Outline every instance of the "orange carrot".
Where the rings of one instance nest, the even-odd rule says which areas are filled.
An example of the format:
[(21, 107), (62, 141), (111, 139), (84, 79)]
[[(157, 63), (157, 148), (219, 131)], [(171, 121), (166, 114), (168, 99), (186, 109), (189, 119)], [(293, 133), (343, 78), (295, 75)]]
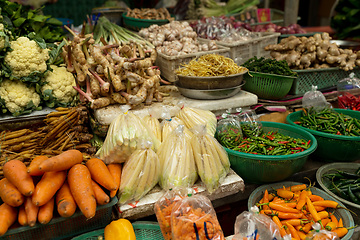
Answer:
[(10, 182), (9, 182), (7, 178), (4, 178), (0, 180), (0, 197), (2, 200), (4, 202), (13, 207), (17, 207), (21, 205), (24, 201), (24, 197), (16, 187)]
[(294, 208), (289, 207), (284, 204), (281, 204), (270, 202), (269, 205), (270, 208), (276, 210), (283, 212), (294, 213), (299, 213), (299, 210), (298, 210)]
[(284, 220), (280, 222), (284, 225), (286, 223), (288, 223), (295, 227), (296, 226), (303, 225), (304, 223), (305, 222), (301, 219), (286, 219), (288, 220)]
[(335, 208), (333, 209), (339, 208), (339, 203), (335, 201), (329, 200), (321, 200), (323, 201), (319, 201), (313, 202), (314, 207), (315, 206), (320, 206), (328, 208)]
[(64, 217), (68, 217), (72, 216), (75, 212), (77, 207), (74, 199), (72, 195), (68, 184), (67, 181), (65, 181), (61, 188), (60, 188), (56, 194), (56, 198), (57, 210), (60, 216)]
[(68, 183), (72, 194), (78, 207), (88, 220), (89, 219), (95, 216), (96, 210), (96, 201), (93, 189), (92, 190), (91, 177), (90, 172), (86, 166), (81, 164), (76, 164), (69, 170), (68, 175)]
[(340, 227), (335, 229), (331, 232), (335, 232), (338, 236), (340, 238), (344, 236), (348, 233), (348, 229), (344, 227)]
[[(269, 203), (269, 195), (267, 189), (266, 189), (264, 193), (263, 199), (263, 203)], [(264, 210), (268, 210), (269, 208), (269, 206), (267, 205), (262, 205), (262, 206)]]
[(28, 225), (27, 217), (24, 204), (19, 207), (18, 217), (18, 221), (20, 225), (24, 226)]
[(42, 224), (46, 224), (50, 222), (53, 216), (54, 206), (54, 197), (53, 197), (45, 204), (39, 207), (38, 217), (38, 221)]
[(272, 219), (276, 224), (279, 228), (280, 230), (280, 234), (283, 238), (286, 234), (287, 236), (287, 234), (283, 226), (283, 224), (282, 224), (277, 216), (273, 216)]
[(0, 205), (0, 236), (4, 235), (7, 231), (10, 226), (17, 220), (17, 208), (7, 205), (9, 204), (4, 203)]
[(306, 190), (302, 190), (302, 192), (300, 194), (299, 198), (297, 202), (296, 209), (298, 210), (302, 209), (306, 202), (307, 191)]
[(3, 173), (4, 175), (9, 181), (10, 182), (15, 185), (18, 190), (25, 196), (30, 196), (33, 194), (35, 186), (34, 185), (33, 180), (29, 174), (27, 173), (27, 169), (25, 164), (19, 160), (14, 159), (16, 160), (11, 160), (5, 163), (3, 167)]
[(91, 174), (91, 178), (99, 184), (110, 191), (116, 190), (117, 189), (117, 185), (114, 180), (114, 179), (110, 173), (109, 170), (103, 161), (97, 158), (92, 158), (86, 162), (86, 165), (89, 170)]
[(82, 153), (78, 150), (74, 149), (71, 149), (53, 157), (49, 158), (45, 160), (40, 163), (38, 169), (45, 172), (52, 171), (61, 171), (69, 169), (76, 164), (78, 164), (82, 162), (83, 161), (83, 157)]
[(300, 238), (296, 230), (291, 224), (287, 223), (284, 224), (288, 227), (288, 228), (291, 234), (291, 236), (297, 240), (300, 240)]
[(272, 216), (275, 215), (279, 217), (281, 219), (286, 219), (301, 218), (302, 216), (302, 214), (300, 213), (290, 213), (277, 211), (269, 210), (264, 210), (265, 214)]
[(300, 185), (296, 185), (290, 186), (285, 188), (285, 190), (288, 190), (294, 192), (301, 191), (307, 188), (307, 185), (305, 184), (298, 184)]
[(31, 197), (27, 197), (25, 200), (24, 205), (25, 203), (25, 211), (27, 216), (28, 224), (30, 227), (34, 226), (37, 220), (38, 210), (39, 212), (39, 207), (32, 203)]
[(306, 197), (306, 201), (308, 209), (308, 210), (313, 218), (315, 222), (319, 222), (321, 219), (318, 213), (314, 207), (309, 197), (307, 195)]
[(92, 186), (95, 196), (97, 204), (101, 205), (105, 205), (105, 204), (109, 203), (110, 199), (110, 198), (104, 191), (96, 182), (92, 180)]
[(40, 206), (44, 205), (45, 204), (52, 198), (53, 198), (58, 189), (62, 186), (66, 178), (66, 171), (59, 171), (57, 172), (45, 172), (41, 179), (36, 185), (34, 193), (32, 196), (32, 200), (35, 205)]
[(122, 165), (118, 163), (112, 163), (107, 165), (108, 169), (114, 180), (117, 186), (117, 189), (115, 190), (110, 191), (110, 197), (112, 198), (116, 195), (117, 191), (119, 188), (120, 187), (121, 179)]
[(32, 176), (40, 176), (45, 173), (43, 172), (45, 171), (40, 171), (39, 168), (40, 163), (47, 159), (48, 159), (48, 157), (43, 155), (39, 155), (41, 156), (36, 156), (30, 163), (30, 164), (27, 168), (27, 172)]

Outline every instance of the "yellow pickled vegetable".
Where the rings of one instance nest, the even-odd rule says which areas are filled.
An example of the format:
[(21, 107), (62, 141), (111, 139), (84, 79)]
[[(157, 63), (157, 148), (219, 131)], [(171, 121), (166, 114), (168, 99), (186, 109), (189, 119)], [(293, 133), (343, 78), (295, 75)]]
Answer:
[(134, 230), (132, 225), (131, 222), (126, 219), (119, 219), (113, 221), (105, 227), (104, 234), (104, 236), (105, 240), (136, 240), (136, 238)]

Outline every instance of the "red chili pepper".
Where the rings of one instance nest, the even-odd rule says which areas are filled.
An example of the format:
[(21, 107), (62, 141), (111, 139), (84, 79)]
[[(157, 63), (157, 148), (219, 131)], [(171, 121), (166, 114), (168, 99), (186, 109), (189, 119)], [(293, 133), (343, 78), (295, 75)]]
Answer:
[(271, 135), (267, 135), (266, 137), (271, 140), (274, 140), (275, 138), (275, 137)]
[(336, 134), (337, 135), (341, 135), (341, 134), (338, 130)]
[(309, 145), (311, 142), (311, 140), (308, 140), (307, 144)]
[(289, 143), (289, 141), (278, 141), (279, 144), (285, 144)]
[(295, 124), (300, 124), (300, 122), (298, 121), (294, 121)]

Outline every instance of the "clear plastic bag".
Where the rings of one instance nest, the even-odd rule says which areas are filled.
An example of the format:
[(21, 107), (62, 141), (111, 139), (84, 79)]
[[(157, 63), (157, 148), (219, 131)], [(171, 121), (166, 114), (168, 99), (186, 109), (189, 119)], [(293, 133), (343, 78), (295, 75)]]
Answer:
[(316, 223), (312, 225), (312, 228), (315, 230), (310, 231), (306, 236), (305, 240), (315, 240), (319, 239), (324, 240), (341, 240), (335, 232), (333, 232), (325, 230), (321, 230), (321, 227), (319, 223)]
[(143, 117), (143, 120), (146, 125), (148, 128), (161, 143), (162, 140), (162, 132), (160, 122), (157, 117), (156, 118), (153, 114), (149, 113), (149, 114)]
[(188, 107), (183, 106), (180, 110), (176, 116), (177, 117), (181, 119), (184, 123), (186, 127), (190, 129), (197, 125), (206, 124), (207, 130), (210, 135), (214, 136), (216, 131), (217, 124), (217, 120), (215, 114), (211, 111), (194, 108)]
[(193, 137), (191, 139), (191, 145), (193, 152), (198, 173), (208, 192), (213, 193), (221, 184), (230, 170), (230, 164), (229, 159), (227, 153), (224, 149), (214, 137), (207, 133), (205, 125), (199, 125), (192, 128), (193, 133)]
[(279, 240), (283, 239), (281, 236), (279, 228), (271, 218), (263, 214), (259, 214), (258, 210), (256, 207), (250, 211), (245, 211), (238, 215), (234, 227), (234, 236), (231, 240), (275, 240)]
[(328, 102), (327, 101), (324, 95), (319, 91), (317, 91), (317, 86), (312, 86), (312, 89), (304, 94), (302, 100), (302, 107), (308, 110), (313, 111), (320, 111), (326, 108), (331, 108), (331, 104)]
[(222, 230), (217, 218), (216, 213), (214, 209), (210, 200), (206, 197), (202, 195), (195, 195), (184, 198), (177, 202), (172, 211), (171, 216), (172, 236), (172, 240), (185, 240), (194, 239), (205, 240), (209, 239), (214, 240), (224, 240), (225, 238)]
[(347, 78), (340, 80), (337, 84), (338, 100), (338, 104), (339, 108), (354, 110), (360, 111), (360, 79), (355, 77), (355, 73), (351, 73), (348, 78)]
[(110, 125), (104, 142), (102, 147), (98, 150), (99, 151), (95, 154), (107, 164), (112, 163), (121, 163), (126, 161), (135, 150), (141, 148), (141, 142), (147, 141), (152, 142), (152, 148), (155, 152), (160, 145), (160, 142), (154, 135), (146, 126), (143, 120), (134, 114), (130, 112), (126, 112), (121, 114), (112, 121)]
[(158, 156), (151, 148), (152, 142), (143, 142), (141, 148), (134, 151), (124, 165), (122, 172), (121, 179), (120, 187), (118, 195), (120, 204), (124, 204), (133, 200), (135, 201), (139, 200), (151, 190), (158, 182), (160, 177), (161, 167), (160, 162)]
[(229, 148), (231, 148), (240, 144), (243, 136), (240, 123), (239, 118), (237, 115), (233, 115), (226, 113), (222, 114), (222, 119), (218, 121), (216, 132), (216, 138), (222, 146)]
[(185, 130), (185, 125), (179, 125), (176, 129), (172, 131), (168, 137), (163, 141), (157, 153), (159, 157), (161, 166), (162, 166), (160, 181), (160, 185), (163, 189), (167, 190), (174, 187), (180, 186), (185, 187), (189, 187), (193, 186), (197, 179), (198, 175), (196, 169), (194, 156), (189, 137), (185, 133), (184, 128)]
[(252, 110), (246, 110), (248, 111), (241, 112), (238, 117), (241, 125), (242, 131), (243, 136), (246, 137), (259, 136), (262, 131), (262, 124), (257, 114)]
[(154, 205), (154, 211), (156, 216), (163, 236), (165, 240), (170, 240), (171, 238), (171, 214), (172, 210), (177, 202), (184, 198), (188, 196), (188, 194), (192, 194), (192, 189), (188, 188), (176, 187), (178, 188), (171, 189), (167, 191), (166, 192)]

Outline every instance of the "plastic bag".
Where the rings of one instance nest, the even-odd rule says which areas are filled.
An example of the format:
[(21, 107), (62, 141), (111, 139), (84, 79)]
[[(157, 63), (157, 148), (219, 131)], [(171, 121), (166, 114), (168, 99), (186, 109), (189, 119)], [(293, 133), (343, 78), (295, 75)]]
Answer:
[(186, 127), (190, 129), (197, 125), (206, 124), (207, 130), (210, 135), (214, 136), (216, 131), (217, 124), (217, 120), (215, 114), (210, 111), (194, 108), (186, 107), (182, 107), (181, 109), (176, 116), (177, 117), (181, 119), (184, 123)]
[(126, 112), (121, 114), (112, 121), (110, 125), (104, 142), (102, 147), (98, 150), (99, 151), (95, 154), (107, 164), (112, 163), (121, 163), (126, 161), (134, 151), (140, 147), (140, 143), (143, 142), (148, 141), (152, 142), (152, 149), (155, 151), (159, 148), (160, 142), (154, 135), (146, 126), (142, 119), (130, 112)]
[(149, 115), (144, 116), (143, 119), (144, 122), (148, 128), (161, 143), (162, 140), (162, 132), (160, 123), (157, 117), (156, 117), (149, 113)]
[(177, 202), (172, 211), (171, 216), (172, 240), (182, 240), (195, 239), (204, 240), (208, 239), (215, 240), (224, 240), (225, 238), (222, 230), (217, 218), (216, 213), (214, 209), (210, 200), (206, 197), (202, 195), (195, 195), (184, 198)]
[(271, 218), (265, 215), (259, 213), (258, 208), (254, 206), (249, 213), (249, 211), (245, 211), (238, 215), (235, 222), (234, 229), (234, 236), (231, 240), (278, 240), (282, 239), (279, 228)]
[(239, 119), (239, 117), (235, 115), (231, 115), (227, 113), (226, 113), (222, 115), (223, 119), (219, 120), (217, 125), (216, 134), (216, 138), (222, 146), (229, 148), (232, 148), (239, 145), (242, 141), (243, 136)]
[[(172, 117), (174, 118), (167, 118), (165, 119), (161, 122), (162, 136), (163, 141), (169, 136), (172, 131), (176, 129), (179, 125), (184, 125), (185, 127), (185, 124), (181, 119), (177, 117)], [(186, 135), (190, 138), (192, 135), (188, 128), (186, 126), (184, 130), (184, 131)]]
[(160, 175), (161, 168), (160, 163), (158, 156), (151, 148), (151, 142), (143, 142), (141, 149), (135, 150), (130, 156), (128, 160), (124, 165), (122, 172), (119, 193), (119, 203), (123, 204), (133, 200), (137, 201), (143, 197), (147, 193), (158, 183)]
[(341, 240), (335, 232), (333, 232), (325, 230), (321, 230), (321, 227), (319, 223), (316, 223), (312, 225), (312, 226), (314, 230), (310, 231), (306, 236), (305, 240), (313, 240), (317, 239), (326, 240)]
[(331, 106), (332, 105), (328, 102), (327, 101), (324, 95), (319, 91), (317, 91), (317, 86), (312, 86), (312, 89), (304, 94), (302, 100), (302, 107), (309, 110), (314, 111), (320, 111), (326, 108), (330, 108)]
[(214, 137), (207, 133), (205, 125), (197, 125), (192, 130), (194, 134), (191, 140), (191, 144), (193, 152), (198, 173), (202, 181), (205, 185), (208, 192), (213, 193), (221, 184), (230, 170), (230, 164), (228, 156), (225, 150)]
[(339, 108), (354, 110), (360, 111), (360, 79), (355, 77), (355, 73), (351, 73), (348, 78), (347, 78), (340, 80), (337, 84), (338, 100), (338, 104)]
[(242, 131), (243, 136), (246, 137), (259, 136), (262, 131), (262, 125), (257, 114), (252, 110), (246, 110), (248, 111), (241, 112), (239, 115), (239, 120), (241, 125)]
[(163, 141), (159, 149), (158, 154), (162, 168), (161, 173), (160, 181), (160, 185), (162, 188), (167, 190), (174, 187), (178, 186), (189, 187), (193, 186), (197, 179), (197, 174), (194, 157), (191, 145), (190, 140), (184, 133), (185, 125), (179, 125), (176, 129), (172, 131), (168, 137)]
[(163, 236), (165, 240), (170, 240), (171, 238), (171, 214), (172, 210), (177, 202), (191, 194), (193, 189), (187, 188), (178, 187), (167, 191), (154, 205), (154, 211), (156, 216)]

